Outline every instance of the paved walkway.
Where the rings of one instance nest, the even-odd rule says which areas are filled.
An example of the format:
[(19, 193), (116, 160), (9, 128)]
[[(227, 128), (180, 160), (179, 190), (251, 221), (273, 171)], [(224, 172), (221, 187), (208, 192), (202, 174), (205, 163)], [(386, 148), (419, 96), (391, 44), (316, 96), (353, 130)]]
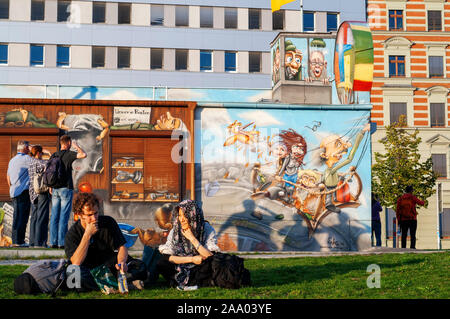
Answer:
[[(304, 257), (319, 257), (334, 256), (357, 255), (371, 255), (391, 253), (403, 254), (406, 253), (442, 253), (449, 252), (449, 250), (421, 250), (381, 247), (374, 247), (363, 251), (335, 251), (317, 252), (291, 251), (269, 252), (233, 252), (246, 259), (254, 258), (255, 259), (283, 258)], [(51, 259), (65, 258), (65, 254), (63, 250), (59, 249), (42, 249), (20, 248), (2, 248), (0, 251), (0, 265), (30, 265), (37, 260), (33, 259), (25, 259), (28, 258)], [(142, 257), (142, 251), (130, 250), (129, 253), (134, 257), (138, 258)]]

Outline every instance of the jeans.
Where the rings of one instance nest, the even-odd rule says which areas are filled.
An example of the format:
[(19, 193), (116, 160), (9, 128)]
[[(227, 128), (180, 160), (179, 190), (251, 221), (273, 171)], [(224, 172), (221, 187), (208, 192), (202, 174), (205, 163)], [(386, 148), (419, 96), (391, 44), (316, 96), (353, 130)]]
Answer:
[(372, 223), (372, 246), (374, 242), (373, 234), (374, 235), (375, 233), (376, 245), (378, 247), (382, 246), (381, 245), (381, 222), (378, 220), (373, 220)]
[(25, 243), (25, 237), (27, 225), (30, 213), (30, 206), (31, 206), (29, 194), (29, 189), (25, 189), (19, 196), (12, 198), (12, 204), (14, 211), (13, 215), (12, 236), (12, 243), (15, 244), (21, 245)]
[(145, 245), (144, 247), (142, 259), (146, 267), (148, 276), (146, 282), (145, 280), (145, 285), (150, 285), (156, 283), (157, 280), (159, 276), (159, 274), (157, 270), (157, 263), (161, 255), (157, 247), (155, 248)]
[(68, 228), (68, 223), (72, 208), (73, 190), (66, 188), (58, 188), (52, 190), (52, 197), (51, 201), (52, 205), (50, 221), (50, 245), (64, 246), (64, 241)]
[(43, 194), (39, 194), (35, 201), (31, 205), (30, 234), (30, 246), (46, 246), (47, 244), (48, 233), (49, 213), (49, 208), (50, 200), (49, 193), (47, 192)]
[(415, 250), (416, 240), (417, 220), (404, 220), (400, 222), (401, 234), (401, 246), (402, 248), (406, 248), (407, 240), (408, 229), (409, 229), (410, 235), (410, 248)]

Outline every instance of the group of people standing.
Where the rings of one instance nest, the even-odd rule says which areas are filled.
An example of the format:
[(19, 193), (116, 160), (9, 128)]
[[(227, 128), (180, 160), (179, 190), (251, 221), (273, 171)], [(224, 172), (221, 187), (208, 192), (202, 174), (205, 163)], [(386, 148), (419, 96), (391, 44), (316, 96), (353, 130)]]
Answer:
[[(36, 174), (41, 174), (46, 169), (47, 161), (42, 158), (45, 152), (49, 154), (41, 145), (32, 145), (27, 141), (17, 141), (17, 155), (12, 158), (8, 165), (7, 178), (13, 209), (12, 242), (13, 246), (26, 246), (25, 236), (28, 220), (30, 220), (29, 247), (40, 247), (63, 248), (65, 236), (67, 232), (69, 218), (72, 210), (73, 189), (72, 170), (72, 163), (77, 159), (86, 157), (86, 153), (67, 135), (60, 137), (60, 150), (50, 156), (59, 156), (64, 167), (65, 177), (63, 183), (57, 188), (50, 188), (46, 191), (37, 193), (34, 186)], [(50, 240), (47, 244), (49, 227), (50, 229)], [(76, 152), (70, 150), (73, 146)], [(51, 216), (50, 213), (50, 201), (51, 203)]]

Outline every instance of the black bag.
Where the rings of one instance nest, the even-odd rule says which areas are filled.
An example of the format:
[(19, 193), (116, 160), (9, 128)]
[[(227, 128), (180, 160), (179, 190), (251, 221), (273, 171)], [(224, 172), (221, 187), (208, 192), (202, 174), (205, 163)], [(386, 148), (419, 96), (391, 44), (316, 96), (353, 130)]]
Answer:
[(64, 186), (67, 182), (67, 176), (65, 166), (62, 160), (62, 158), (66, 152), (65, 150), (61, 153), (57, 152), (53, 154), (47, 162), (45, 170), (43, 174), (43, 184), (51, 188), (59, 188)]
[(54, 296), (58, 290), (63, 284), (66, 279), (66, 272), (69, 262), (63, 258), (59, 260), (41, 260), (36, 262), (30, 266), (20, 275), (14, 280), (14, 291), (18, 294), (25, 294), (48, 293)]
[(250, 273), (244, 266), (244, 259), (235, 255), (220, 253), (220, 252), (213, 255), (211, 261), (212, 279), (215, 285), (216, 286), (224, 288), (235, 289), (241, 288), (243, 286), (247, 286), (251, 285)]

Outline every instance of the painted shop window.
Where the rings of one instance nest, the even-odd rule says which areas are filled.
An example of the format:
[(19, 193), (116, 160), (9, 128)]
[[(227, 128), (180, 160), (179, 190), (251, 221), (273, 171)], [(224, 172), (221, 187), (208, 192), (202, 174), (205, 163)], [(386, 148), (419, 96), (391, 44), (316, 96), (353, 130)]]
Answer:
[(153, 5), (152, 3), (151, 8), (151, 25), (154, 26), (162, 26), (164, 22), (164, 6), (162, 5)]
[(200, 10), (200, 27), (203, 28), (213, 28), (213, 7), (201, 7)]
[(403, 11), (401, 10), (389, 10), (389, 30), (394, 31), (399, 31), (403, 30)]
[(444, 75), (443, 57), (441, 56), (429, 56), (429, 76), (430, 78), (437, 77), (443, 77)]
[(121, 47), (119, 48), (118, 49), (118, 68), (130, 68), (130, 55), (131, 49), (128, 47)]
[(94, 47), (96, 46), (92, 47), (92, 68), (103, 68), (105, 65), (105, 47)]
[(212, 71), (212, 51), (200, 51), (200, 71)]
[(390, 123), (391, 125), (394, 123), (399, 121), (399, 119), (400, 115), (404, 115), (407, 116), (407, 103), (390, 103)]
[(405, 75), (405, 56), (389, 56), (389, 76), (392, 77), (404, 77)]
[(432, 154), (433, 171), (437, 174), (438, 174), (438, 178), (446, 178), (447, 176), (447, 169), (446, 158), (446, 154)]
[(31, 44), (30, 47), (30, 66), (43, 66), (44, 64), (43, 55), (44, 57), (44, 47), (41, 45), (35, 45)]
[(225, 54), (225, 72), (235, 72), (237, 71), (236, 60), (236, 52), (232, 52), (226, 51)]
[(336, 31), (337, 31), (338, 27), (338, 17), (337, 13), (327, 13), (327, 32)]
[(106, 19), (105, 16), (106, 8), (106, 4), (103, 2), (93, 2), (93, 6), (92, 21), (94, 23), (105, 23)]
[(272, 13), (272, 29), (275, 30), (284, 30), (285, 11), (283, 10), (279, 10)]
[(152, 48), (151, 51), (151, 69), (162, 69), (163, 67), (163, 49), (157, 48)]
[(58, 45), (57, 48), (57, 67), (69, 67), (70, 63), (70, 47), (68, 46), (62, 46)]
[(189, 26), (189, 7), (187, 6), (176, 6), (175, 15), (175, 25), (181, 27), (185, 27)]
[(187, 70), (188, 68), (188, 50), (183, 50), (177, 49), (175, 52), (175, 69), (178, 70)]
[(71, 1), (61, 1), (59, 0), (57, 4), (57, 21), (60, 22), (64, 22), (68, 21), (70, 14), (70, 9)]
[(7, 64), (8, 62), (8, 45), (6, 44), (0, 44), (0, 64)]
[(249, 29), (253, 30), (254, 29), (260, 29), (261, 27), (261, 10), (259, 9), (249, 9), (248, 14), (249, 22), (248, 20), (249, 28)]
[(118, 24), (130, 24), (131, 20), (131, 4), (129, 3), (119, 3), (118, 6)]
[(261, 53), (259, 52), (249, 52), (249, 73), (257, 73), (261, 72)]
[(0, 0), (0, 19), (9, 19), (9, 0)]
[(226, 29), (236, 29), (237, 27), (237, 8), (225, 8), (224, 13), (224, 25)]
[(441, 237), (448, 238), (450, 237), (450, 208), (444, 208), (442, 213), (441, 216), (441, 229), (440, 234), (441, 232)]
[(428, 10), (428, 30), (431, 31), (442, 31), (442, 20), (441, 11), (434, 10), (430, 10), (429, 12)]
[(45, 10), (45, 1), (43, 0), (32, 0), (31, 3), (31, 21), (42, 21), (44, 20)]
[(315, 27), (314, 14), (313, 12), (304, 12), (303, 15), (303, 31), (306, 32), (311, 32), (315, 31)]
[(430, 106), (430, 113), (431, 127), (444, 127), (445, 125), (445, 103), (431, 103)]
[(181, 169), (180, 164), (174, 163), (171, 159), (171, 152), (173, 148), (178, 141), (170, 138), (161, 138), (157, 137), (147, 138), (137, 138), (113, 137), (111, 141), (112, 152), (111, 181), (111, 201), (124, 202), (178, 202), (181, 196), (181, 182), (180, 175)]

